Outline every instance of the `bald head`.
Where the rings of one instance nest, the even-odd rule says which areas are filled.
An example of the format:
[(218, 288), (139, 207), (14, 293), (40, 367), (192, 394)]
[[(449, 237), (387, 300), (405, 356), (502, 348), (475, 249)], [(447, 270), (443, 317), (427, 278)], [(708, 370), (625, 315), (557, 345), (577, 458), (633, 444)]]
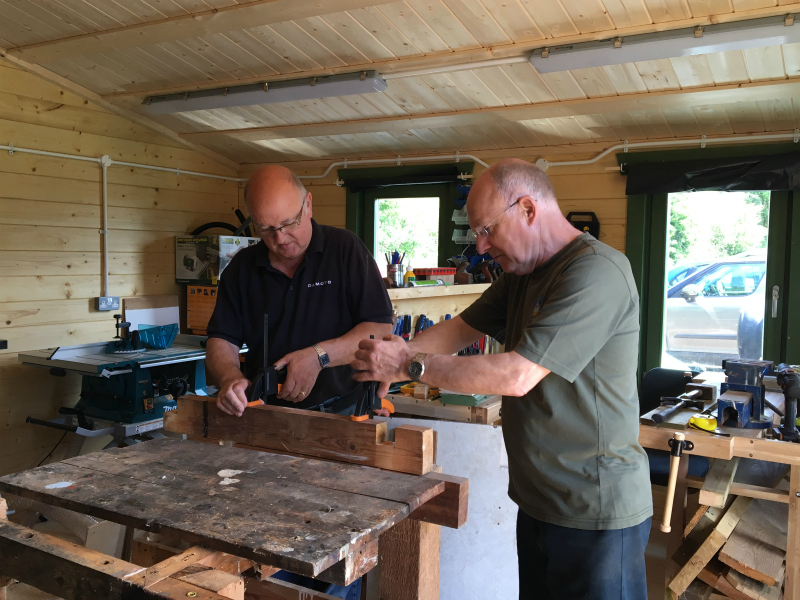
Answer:
[(265, 195), (270, 196), (271, 191), (279, 190), (284, 193), (290, 185), (296, 190), (297, 197), (302, 199), (306, 194), (306, 189), (299, 178), (290, 170), (285, 167), (277, 165), (267, 165), (256, 170), (248, 180), (245, 186), (244, 195), (245, 201), (249, 208), (251, 200), (257, 200), (262, 199)]
[(498, 194), (509, 203), (514, 202), (518, 198), (525, 195), (533, 197), (541, 203), (557, 203), (555, 192), (551, 182), (544, 172), (533, 164), (520, 159), (510, 158), (501, 160), (493, 164), (486, 172)]

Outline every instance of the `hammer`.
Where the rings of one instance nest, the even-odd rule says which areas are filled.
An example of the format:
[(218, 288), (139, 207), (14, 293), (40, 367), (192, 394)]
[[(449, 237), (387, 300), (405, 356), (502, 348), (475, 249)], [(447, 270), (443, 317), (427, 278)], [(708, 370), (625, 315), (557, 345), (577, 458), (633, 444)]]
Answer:
[[(705, 404), (702, 398), (703, 390), (693, 390), (683, 394), (678, 398), (678, 402), (659, 412), (653, 414), (651, 418), (657, 424), (663, 423), (680, 410), (689, 408), (699, 410), (703, 410)], [(662, 405), (664, 405), (669, 401), (665, 402), (662, 398)]]

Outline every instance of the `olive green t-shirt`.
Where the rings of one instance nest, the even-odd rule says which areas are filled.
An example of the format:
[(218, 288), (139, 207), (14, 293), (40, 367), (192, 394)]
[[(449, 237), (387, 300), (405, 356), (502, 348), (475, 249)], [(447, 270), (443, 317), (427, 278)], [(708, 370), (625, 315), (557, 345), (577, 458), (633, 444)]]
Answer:
[(460, 315), (474, 329), (495, 337), (505, 332), (505, 347), (552, 371), (524, 397), (504, 397), (502, 403), (502, 427), (509, 460), (509, 496), (530, 517), (561, 526), (591, 530), (619, 529), (640, 524), (653, 513), (648, 460), (638, 441), (638, 397), (636, 380), (639, 328), (638, 296), (628, 260), (624, 255), (584, 233), (529, 275), (503, 274), (480, 298)]

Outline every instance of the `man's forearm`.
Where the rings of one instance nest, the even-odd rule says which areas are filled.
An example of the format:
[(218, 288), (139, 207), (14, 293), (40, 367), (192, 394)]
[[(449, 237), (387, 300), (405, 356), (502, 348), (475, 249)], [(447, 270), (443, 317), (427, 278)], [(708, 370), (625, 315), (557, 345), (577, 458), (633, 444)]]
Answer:
[(487, 395), (492, 394), (510, 396), (523, 396), (548, 374), (549, 370), (529, 361), (514, 351), (500, 354), (464, 357), (439, 354), (425, 356), (425, 369), (421, 381), (429, 385), (461, 393)]
[(374, 335), (375, 339), (380, 340), (387, 336), (391, 335), (392, 329), (392, 325), (370, 322), (362, 322), (354, 327), (348, 332), (342, 336), (317, 343), (328, 355), (330, 362), (330, 366), (334, 366), (349, 365), (352, 361), (356, 350), (360, 341), (369, 338), (370, 335)]
[(229, 380), (243, 377), (240, 366), (239, 352), (239, 348), (232, 344), (224, 340), (217, 338), (210, 338), (207, 340), (206, 355), (206, 369), (210, 380), (219, 387)]

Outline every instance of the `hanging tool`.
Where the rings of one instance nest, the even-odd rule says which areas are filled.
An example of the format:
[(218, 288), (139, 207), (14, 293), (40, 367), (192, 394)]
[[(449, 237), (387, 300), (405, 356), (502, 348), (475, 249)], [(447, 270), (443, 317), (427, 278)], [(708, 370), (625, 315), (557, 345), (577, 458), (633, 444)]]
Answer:
[(681, 432), (675, 432), (674, 437), (669, 440), (668, 443), (671, 449), (670, 469), (665, 507), (662, 523), (660, 526), (661, 531), (668, 534), (671, 530), (670, 523), (680, 461), (684, 449), (690, 451), (694, 449), (694, 444), (690, 441), (685, 441), (685, 434)]
[(799, 442), (800, 440), (796, 423), (797, 413), (797, 401), (800, 396), (800, 374), (788, 365), (784, 364), (780, 364), (776, 371), (776, 379), (784, 394), (785, 402), (785, 412), (784, 425), (780, 428), (781, 438), (786, 441)]
[[(364, 392), (359, 398), (356, 403), (354, 414), (349, 418), (353, 421), (364, 421), (370, 418), (373, 410), (384, 408), (388, 410), (391, 415), (395, 412), (394, 406), (389, 400), (378, 398), (377, 394), (378, 382), (370, 381), (364, 387)], [(374, 335), (370, 335), (370, 339), (374, 339)]]
[(689, 408), (700, 410), (704, 409), (705, 404), (701, 397), (703, 392), (700, 390), (693, 390), (683, 394), (676, 398), (671, 398), (661, 397), (661, 405), (669, 407), (651, 415), (653, 422), (659, 424), (665, 422), (672, 416), (681, 410)]
[(268, 315), (264, 314), (264, 321), (263, 344), (263, 357), (262, 368), (256, 372), (250, 392), (247, 407), (251, 407), (265, 404), (268, 396), (277, 394), (280, 390), (280, 384), (285, 382), (287, 372), (285, 368), (278, 370), (273, 366), (268, 364)]

